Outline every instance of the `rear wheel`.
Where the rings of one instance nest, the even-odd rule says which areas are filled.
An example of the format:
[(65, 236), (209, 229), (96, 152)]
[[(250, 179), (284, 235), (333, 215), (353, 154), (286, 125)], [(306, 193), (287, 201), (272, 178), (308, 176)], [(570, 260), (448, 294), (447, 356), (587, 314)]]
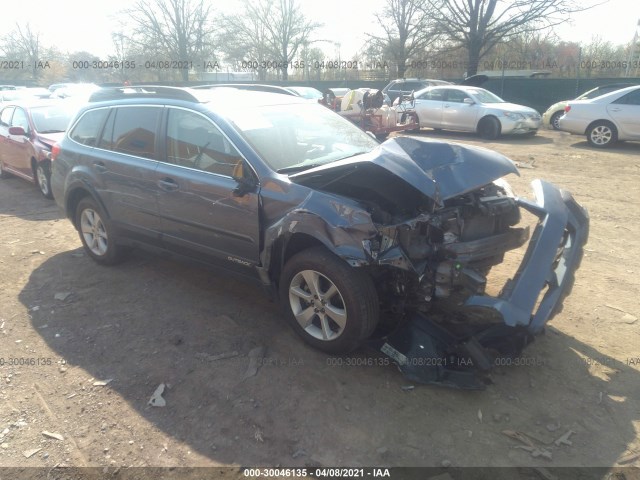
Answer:
[(587, 131), (587, 139), (590, 145), (599, 148), (605, 148), (610, 146), (617, 141), (617, 131), (614, 125), (606, 121), (598, 121), (591, 125)]
[(559, 121), (560, 117), (562, 117), (564, 113), (564, 111), (557, 111), (551, 116), (550, 120), (550, 124), (554, 130), (560, 130)]
[(80, 201), (76, 210), (76, 224), (79, 232), (80, 238), (86, 251), (91, 258), (98, 263), (105, 265), (112, 265), (118, 263), (122, 258), (122, 250), (116, 243), (116, 237), (106, 215), (102, 209), (92, 197), (85, 197)]
[(40, 191), (46, 198), (51, 199), (53, 198), (50, 181), (51, 173), (50, 164), (46, 163), (39, 163), (36, 168), (36, 178), (38, 186)]
[(351, 267), (323, 247), (316, 247), (302, 251), (290, 258), (284, 267), (280, 281), (280, 298), (288, 319), (297, 334), (301, 336), (305, 342), (320, 350), (333, 354), (341, 354), (350, 352), (362, 344), (373, 332), (377, 324), (379, 313), (378, 297), (371, 278), (360, 269)]
[(501, 128), (499, 121), (493, 117), (485, 117), (479, 122), (477, 130), (479, 134), (482, 138), (492, 140), (498, 138), (500, 134)]

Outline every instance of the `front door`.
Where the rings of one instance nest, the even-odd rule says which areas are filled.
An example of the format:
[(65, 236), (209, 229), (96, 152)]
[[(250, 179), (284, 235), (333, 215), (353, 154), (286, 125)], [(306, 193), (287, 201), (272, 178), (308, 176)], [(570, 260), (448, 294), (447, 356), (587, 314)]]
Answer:
[(163, 242), (171, 250), (248, 274), (254, 274), (250, 267), (259, 262), (259, 208), (257, 191), (238, 196), (233, 194), (238, 184), (232, 177), (236, 165), (243, 160), (234, 146), (212, 121), (200, 113), (180, 108), (168, 108), (166, 117), (163, 121), (166, 125), (166, 153), (155, 174), (155, 179), (159, 189), (158, 208), (162, 224)]

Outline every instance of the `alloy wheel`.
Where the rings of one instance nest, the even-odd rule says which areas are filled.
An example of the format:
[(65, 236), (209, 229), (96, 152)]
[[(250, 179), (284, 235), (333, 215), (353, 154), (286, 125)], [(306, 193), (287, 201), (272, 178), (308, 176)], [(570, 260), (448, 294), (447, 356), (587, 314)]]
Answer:
[(108, 247), (108, 239), (105, 227), (102, 220), (99, 215), (95, 210), (86, 207), (81, 214), (80, 229), (86, 244), (90, 251), (97, 256), (103, 256), (107, 253)]
[(328, 341), (333, 340), (342, 334), (347, 324), (347, 313), (343, 297), (335, 284), (328, 278), (320, 273), (313, 270), (304, 270), (297, 273), (290, 282), (289, 291), (289, 298), (291, 309), (298, 323), (306, 333), (319, 340)]

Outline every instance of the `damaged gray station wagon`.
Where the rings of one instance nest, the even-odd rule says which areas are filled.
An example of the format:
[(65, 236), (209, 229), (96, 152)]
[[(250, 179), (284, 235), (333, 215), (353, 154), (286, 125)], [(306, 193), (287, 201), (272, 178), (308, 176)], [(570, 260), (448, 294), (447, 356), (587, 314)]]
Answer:
[[(349, 122), (325, 107), (285, 95), (219, 88), (209, 91), (149, 86), (99, 90), (73, 121), (64, 139), (53, 150), (52, 189), (56, 200), (73, 223), (89, 256), (100, 264), (115, 264), (125, 248), (135, 246), (152, 247), (257, 278), (281, 303), (294, 330), (309, 344), (331, 354), (345, 354), (366, 343), (388, 355), (412, 380), (469, 388), (483, 388), (481, 372), (489, 370), (496, 358), (518, 355), (556, 311), (571, 287), (588, 233), (588, 216), (569, 194), (541, 180), (534, 181), (535, 201), (515, 197), (502, 177), (518, 171), (511, 160), (493, 151), (459, 144), (396, 137), (381, 144)], [(490, 269), (503, 261), (505, 253), (529, 242), (523, 262), (496, 297), (484, 293)], [(522, 208), (539, 218), (529, 239), (529, 229), (520, 225)]]

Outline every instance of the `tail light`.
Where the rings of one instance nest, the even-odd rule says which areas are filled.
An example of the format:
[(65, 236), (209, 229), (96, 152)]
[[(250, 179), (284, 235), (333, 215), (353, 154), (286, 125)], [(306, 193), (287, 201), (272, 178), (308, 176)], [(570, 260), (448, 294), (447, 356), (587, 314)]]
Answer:
[(564, 109), (565, 113), (567, 113), (571, 110), (571, 106), (570, 105), (566, 105)]
[(58, 143), (55, 143), (52, 148), (51, 153), (51, 161), (55, 161), (61, 149)]

